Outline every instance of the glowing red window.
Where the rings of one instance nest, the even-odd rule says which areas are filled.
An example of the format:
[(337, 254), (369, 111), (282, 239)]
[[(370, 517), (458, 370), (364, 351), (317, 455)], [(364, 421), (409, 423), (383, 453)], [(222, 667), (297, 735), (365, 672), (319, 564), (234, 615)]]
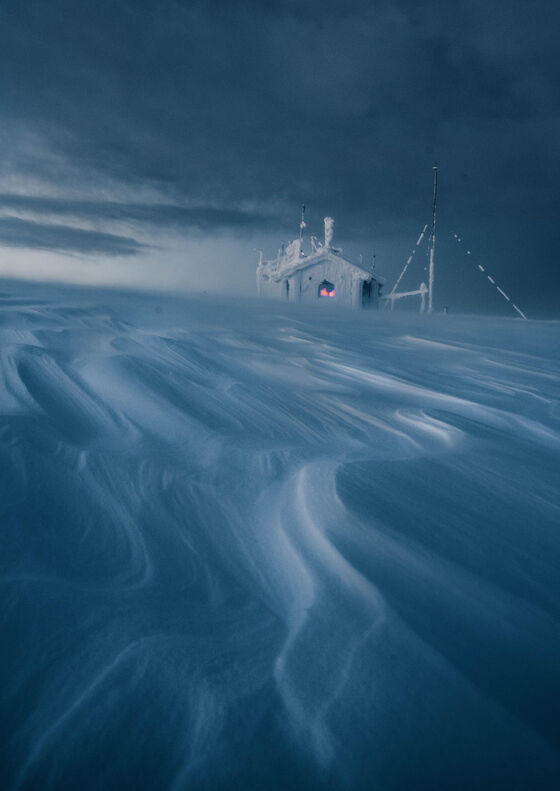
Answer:
[(328, 281), (324, 280), (319, 284), (318, 289), (318, 295), (320, 299), (324, 297), (329, 298), (334, 298), (336, 293), (334, 284), (333, 284)]

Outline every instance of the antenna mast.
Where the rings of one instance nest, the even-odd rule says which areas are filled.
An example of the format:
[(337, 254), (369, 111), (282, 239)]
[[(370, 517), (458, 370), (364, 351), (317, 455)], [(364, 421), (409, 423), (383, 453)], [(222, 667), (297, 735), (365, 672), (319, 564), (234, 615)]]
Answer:
[(303, 230), (304, 230), (306, 226), (305, 219), (305, 204), (302, 204), (301, 220), (300, 225), (300, 231), (299, 238), (301, 242), (303, 235)]
[(430, 238), (429, 271), (428, 300), (428, 313), (433, 313), (433, 297), (434, 275), (434, 264), (436, 233), (436, 209), (437, 199), (438, 177), (438, 169), (436, 164), (433, 168), (434, 172), (433, 208), (432, 215), (432, 224)]

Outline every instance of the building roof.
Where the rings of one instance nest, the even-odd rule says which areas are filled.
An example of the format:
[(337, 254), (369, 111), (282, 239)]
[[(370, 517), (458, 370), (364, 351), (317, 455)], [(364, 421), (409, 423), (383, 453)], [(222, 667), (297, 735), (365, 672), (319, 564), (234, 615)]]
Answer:
[(272, 279), (276, 281), (290, 277), (297, 272), (301, 271), (327, 260), (349, 266), (359, 271), (359, 275), (364, 279), (372, 279), (382, 284), (386, 280), (363, 265), (357, 264), (344, 257), (338, 249), (321, 246), (309, 255), (302, 255), (299, 247), (292, 249), (293, 243), (288, 246), (285, 255), (271, 261), (264, 262), (263, 267), (267, 269)]

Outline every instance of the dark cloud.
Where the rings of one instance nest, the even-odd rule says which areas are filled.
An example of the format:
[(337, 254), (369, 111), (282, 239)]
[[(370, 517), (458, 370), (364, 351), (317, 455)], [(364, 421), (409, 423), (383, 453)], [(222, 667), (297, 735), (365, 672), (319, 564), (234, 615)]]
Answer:
[[(67, 0), (5, 2), (0, 9), (0, 89), (5, 175), (35, 180), (68, 195), (100, 190), (105, 182), (126, 194), (146, 188), (159, 196), (150, 208), (111, 195), (104, 209), (100, 200), (83, 201), (66, 215), (97, 221), (121, 220), (186, 229), (284, 232), (304, 199), (318, 218), (332, 212), (348, 235), (374, 239), (388, 250), (385, 268), (395, 267), (429, 213), (432, 161), (440, 164), (442, 253), (449, 270), (458, 265), (443, 239), (458, 229), (486, 254), (500, 273), (520, 284), (533, 306), (551, 307), (560, 281), (556, 264), (560, 125), (559, 68), (555, 31), (560, 20), (560, 9), (547, 1), (494, 0), (338, 2), (152, 0), (77, 3)], [(457, 303), (467, 304), (450, 277), (449, 287)], [(66, 198), (62, 198), (47, 211), (63, 215)]]
[(0, 209), (40, 215), (53, 215), (76, 218), (83, 220), (139, 223), (141, 225), (164, 227), (185, 231), (214, 231), (219, 232), (225, 230), (264, 229), (271, 221), (271, 217), (256, 212), (204, 206), (200, 207), (186, 207), (170, 204), (125, 203), (108, 200), (100, 201), (0, 193)]
[(132, 238), (108, 233), (55, 224), (44, 224), (13, 217), (1, 217), (0, 222), (0, 244), (5, 246), (93, 255), (124, 256), (136, 255), (141, 252), (144, 246)]

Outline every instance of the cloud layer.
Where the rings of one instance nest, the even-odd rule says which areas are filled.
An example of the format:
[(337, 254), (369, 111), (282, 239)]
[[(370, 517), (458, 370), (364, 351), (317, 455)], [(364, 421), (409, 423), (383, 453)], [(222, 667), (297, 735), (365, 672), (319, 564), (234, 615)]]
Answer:
[[(558, 242), (556, 197), (560, 155), (559, 65), (554, 30), (560, 11), (543, 0), (528, 5), (520, 2), (369, 2), (182, 2), (178, 0), (85, 3), (32, 1), (4, 4), (0, 12), (0, 86), (3, 158), (0, 212), (41, 225), (64, 217), (100, 233), (126, 238), (130, 249), (147, 254), (151, 229), (188, 235), (222, 233), (262, 235), (264, 244), (296, 227), (299, 202), (305, 201), (318, 226), (323, 214), (332, 214), (347, 238), (372, 239), (385, 256), (384, 269), (394, 271), (429, 214), (432, 163), (437, 159), (441, 176), (441, 253), (448, 267), (441, 283), (460, 304), (453, 248), (447, 240), (459, 229), (515, 288), (522, 288), (535, 308), (549, 309), (560, 282), (554, 257)], [(86, 252), (85, 236), (77, 233), (78, 252)], [(92, 234), (91, 254), (104, 244)], [(35, 238), (29, 225), (27, 243), (33, 247)], [(37, 248), (46, 233), (37, 229)]]

